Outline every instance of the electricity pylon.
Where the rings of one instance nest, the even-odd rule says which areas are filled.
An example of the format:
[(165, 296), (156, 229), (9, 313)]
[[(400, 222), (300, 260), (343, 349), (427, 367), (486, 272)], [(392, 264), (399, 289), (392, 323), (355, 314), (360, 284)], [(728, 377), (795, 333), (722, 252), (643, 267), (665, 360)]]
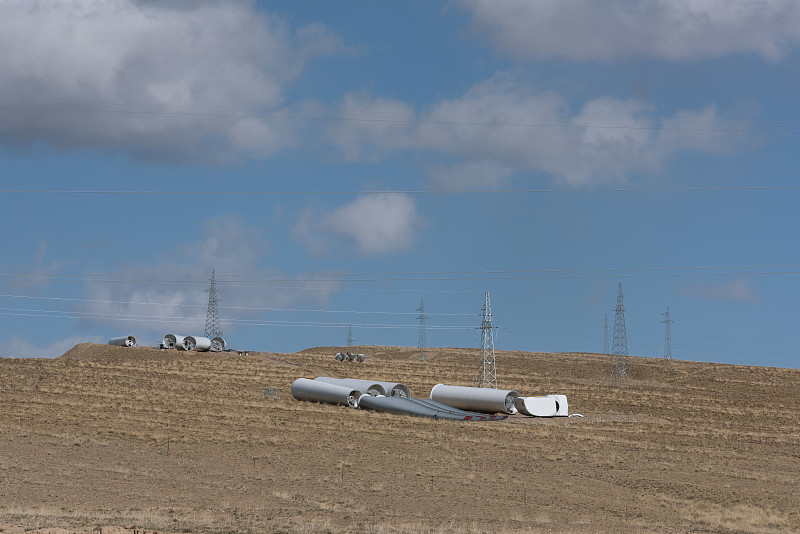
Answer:
[(671, 329), (670, 325), (675, 322), (670, 319), (670, 313), (669, 306), (666, 306), (666, 312), (661, 315), (665, 315), (665, 320), (661, 322), (666, 325), (665, 328), (664, 354), (664, 358), (668, 360), (672, 360), (671, 343)]
[(629, 378), (629, 374), (626, 360), (628, 355), (627, 340), (624, 311), (622, 286), (619, 282), (617, 301), (616, 307), (611, 365), (611, 379), (618, 378), (625, 379)]
[(482, 310), (483, 314), (482, 322), (479, 328), (481, 331), (481, 358), (479, 374), (475, 382), (478, 387), (486, 387), (497, 388), (496, 370), (494, 349), (493, 334), (494, 327), (492, 323), (492, 313), (491, 313), (489, 292), (485, 292), (485, 303)]
[(418, 349), (419, 353), (418, 358), (421, 361), (425, 361), (425, 348), (426, 344), (425, 331), (425, 321), (427, 317), (424, 313), (424, 302), (422, 299), (421, 302), (420, 307), (415, 311), (419, 312), (419, 316), (417, 318), (419, 321), (419, 328)]
[(212, 269), (212, 275), (210, 280), (211, 284), (209, 289), (204, 291), (209, 293), (207, 316), (204, 336), (209, 339), (217, 337), (222, 337), (223, 333), (219, 316), (219, 304), (221, 301), (218, 294), (222, 292), (216, 289), (215, 276), (215, 270)]

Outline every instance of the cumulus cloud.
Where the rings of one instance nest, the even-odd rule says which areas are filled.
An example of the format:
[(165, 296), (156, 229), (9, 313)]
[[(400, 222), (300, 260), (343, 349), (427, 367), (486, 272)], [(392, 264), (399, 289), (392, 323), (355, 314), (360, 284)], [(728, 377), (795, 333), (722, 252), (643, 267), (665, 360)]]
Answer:
[(339, 238), (355, 245), (357, 252), (364, 255), (385, 255), (409, 249), (413, 245), (421, 220), (417, 212), (415, 201), (409, 195), (398, 193), (386, 193), (360, 196), (351, 202), (345, 204), (330, 212), (319, 212), (309, 209), (303, 212), (294, 228), (294, 235), (302, 241), (312, 254), (321, 255), (330, 253), (332, 244)]
[(407, 103), (373, 97), (367, 94), (349, 94), (342, 101), (341, 112), (347, 116), (393, 112), (389, 121), (355, 121), (340, 123), (327, 131), (327, 141), (340, 149), (348, 160), (378, 158), (400, 151), (429, 152), (442, 159), (428, 168), (435, 186), (451, 189), (466, 189), (500, 185), (514, 173), (522, 171), (544, 172), (573, 187), (593, 184), (625, 181), (631, 173), (645, 171), (659, 171), (666, 160), (679, 152), (727, 153), (740, 146), (745, 138), (742, 132), (712, 131), (717, 114), (713, 106), (697, 110), (682, 110), (671, 117), (657, 119), (651, 106), (643, 101), (602, 96), (586, 102), (574, 112), (565, 98), (555, 91), (538, 91), (527, 84), (518, 82), (514, 73), (501, 73), (475, 85), (458, 98), (441, 100), (426, 111), (417, 111)]
[(104, 343), (108, 341), (97, 337), (85, 338), (87, 337), (73, 337), (59, 340), (50, 344), (42, 345), (37, 344), (13, 335), (11, 339), (0, 343), (0, 354), (6, 357), (25, 358), (54, 358), (60, 356), (77, 344), (86, 342), (99, 343)]
[(757, 294), (751, 286), (747, 279), (740, 278), (726, 283), (701, 283), (681, 288), (678, 292), (682, 295), (700, 298), (705, 300), (735, 302), (743, 302), (756, 301), (758, 298)]
[(258, 10), (254, 2), (243, 0), (220, 1), (142, 0), (7, 0), (0, 2), (0, 60), (0, 99), (0, 145), (25, 147), (39, 142), (66, 149), (122, 150), (141, 158), (172, 161), (193, 160), (224, 160), (240, 157), (263, 157), (292, 144), (296, 123), (252, 117), (281, 109), (286, 86), (299, 76), (310, 57), (345, 50), (339, 38), (319, 23), (293, 30), (285, 20)]
[(777, 60), (800, 45), (800, 4), (794, 0), (647, 0), (540, 0), (533, 2), (526, 0), (458, 0), (472, 15), (472, 26), (476, 32), (488, 35), (498, 48), (520, 61), (538, 61), (550, 58), (611, 61), (629, 58), (661, 59), (684, 62), (714, 58), (736, 54), (754, 54), (768, 60)]
[(512, 168), (499, 161), (490, 159), (486, 160), (469, 161), (450, 165), (438, 164), (432, 165), (428, 170), (433, 188), (441, 190), (462, 190), (489, 189), (497, 187), (507, 182), (512, 173)]
[[(217, 288), (222, 292), (221, 316), (224, 331), (237, 330), (255, 317), (264, 317), (265, 308), (279, 308), (305, 302), (324, 303), (340, 285), (321, 276), (318, 281), (292, 280), (295, 276), (283, 276), (278, 272), (261, 269), (258, 264), (267, 251), (267, 241), (256, 230), (247, 226), (236, 216), (220, 216), (206, 222), (201, 240), (181, 246), (165, 248), (155, 264), (129, 264), (115, 273), (116, 281), (86, 284), (86, 300), (75, 311), (84, 316), (83, 321), (90, 325), (113, 325), (121, 334), (143, 332), (149, 336), (143, 343), (151, 344), (168, 332), (203, 334), (207, 309), (209, 280), (212, 270), (216, 271)], [(277, 277), (279, 282), (269, 282)]]
[[(9, 273), (26, 273), (22, 276), (8, 276), (0, 282), (0, 288), (10, 292), (35, 293), (46, 292), (50, 287), (51, 278), (61, 272), (65, 266), (62, 262), (48, 260), (47, 250), (48, 246), (47, 241), (43, 240), (37, 244), (30, 262), (10, 261), (11, 256), (3, 259), (6, 261), (0, 261), (0, 269)], [(18, 255), (13, 255), (15, 259), (19, 259)]]

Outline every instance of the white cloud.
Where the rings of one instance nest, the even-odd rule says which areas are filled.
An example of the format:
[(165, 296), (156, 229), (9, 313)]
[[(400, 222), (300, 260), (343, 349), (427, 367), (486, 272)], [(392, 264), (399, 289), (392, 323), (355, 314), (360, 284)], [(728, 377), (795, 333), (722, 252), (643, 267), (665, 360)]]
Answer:
[(699, 283), (694, 285), (682, 287), (679, 291), (680, 295), (690, 296), (707, 300), (717, 301), (740, 302), (758, 301), (758, 295), (751, 286), (747, 279), (737, 279), (730, 282), (721, 284), (707, 283)]
[(462, 190), (494, 188), (499, 186), (506, 182), (512, 173), (512, 168), (498, 161), (491, 160), (468, 161), (464, 163), (449, 165), (438, 164), (431, 166), (428, 170), (434, 189), (449, 190)]
[(430, 152), (444, 159), (430, 166), (429, 171), (435, 184), (448, 189), (465, 189), (498, 185), (517, 172), (545, 172), (574, 187), (592, 184), (626, 181), (631, 173), (660, 171), (665, 161), (679, 152), (688, 151), (711, 153), (728, 152), (741, 145), (746, 133), (713, 131), (717, 113), (713, 107), (697, 110), (683, 110), (666, 119), (656, 119), (649, 104), (636, 100), (625, 100), (604, 96), (586, 102), (574, 113), (565, 98), (553, 91), (538, 91), (518, 81), (514, 73), (499, 73), (490, 79), (475, 85), (459, 98), (440, 101), (426, 111), (417, 112), (408, 104), (362, 94), (348, 95), (342, 102), (343, 114), (393, 112), (391, 121), (345, 122), (330, 128), (326, 135), (328, 142), (340, 148), (348, 160), (378, 158), (400, 151)]
[[(241, 322), (268, 314), (263, 308), (280, 308), (304, 302), (324, 303), (340, 285), (322, 278), (318, 281), (293, 281), (294, 275), (282, 276), (279, 272), (260, 269), (258, 263), (267, 249), (267, 243), (257, 230), (248, 227), (236, 216), (221, 216), (205, 222), (203, 237), (199, 241), (165, 248), (156, 264), (130, 264), (115, 273), (119, 281), (87, 284), (86, 297), (88, 301), (80, 304), (76, 311), (87, 315), (83, 322), (90, 326), (100, 324), (112, 327), (122, 335), (134, 335), (145, 344), (152, 344), (166, 333), (173, 332), (183, 335), (202, 335), (206, 320), (209, 280), (212, 270), (216, 271), (217, 288), (223, 293), (220, 313), (224, 331), (228, 334), (241, 328)], [(283, 280), (272, 284), (269, 280), (276, 277)]]
[(359, 251), (364, 254), (384, 254), (410, 248), (413, 243), (419, 221), (414, 200), (406, 194), (380, 194), (359, 197), (352, 202), (340, 207), (332, 213), (325, 217), (324, 224), (333, 232), (352, 238), (358, 245)]
[[(63, 262), (55, 261), (48, 261), (47, 256), (48, 242), (43, 240), (37, 244), (30, 262), (0, 261), (0, 270), (11, 273), (26, 273), (21, 276), (10, 276), (0, 284), (6, 290), (10, 292), (35, 293), (45, 292), (49, 289), (51, 278), (63, 270), (65, 266)], [(19, 260), (19, 255), (15, 254), (3, 259), (7, 260), (12, 257)]]
[(379, 159), (386, 149), (406, 148), (410, 122), (416, 119), (415, 110), (411, 104), (388, 98), (375, 97), (366, 93), (345, 95), (341, 107), (341, 116), (356, 119), (352, 121), (343, 121), (327, 129), (326, 138), (332, 144), (342, 150), (348, 162), (366, 159)]
[(382, 193), (384, 194), (363, 195), (331, 212), (320, 213), (310, 209), (302, 213), (294, 229), (294, 235), (302, 241), (312, 254), (319, 255), (330, 253), (337, 236), (353, 243), (360, 254), (367, 255), (386, 255), (409, 249), (413, 246), (421, 221), (417, 211), (415, 201), (409, 195), (398, 193)]
[(298, 214), (297, 222), (292, 229), (292, 235), (303, 244), (309, 254), (316, 257), (322, 257), (328, 254), (332, 249), (330, 236), (323, 233), (324, 229), (319, 221), (321, 217), (318, 211), (312, 208), (307, 208)]
[(239, 157), (263, 157), (292, 144), (297, 123), (256, 118), (208, 115), (256, 114), (280, 110), (286, 85), (300, 74), (307, 60), (315, 55), (336, 53), (345, 49), (337, 37), (319, 23), (294, 31), (285, 20), (257, 10), (255, 3), (244, 0), (218, 1), (142, 0), (7, 0), (0, 2), (0, 97), (4, 99), (0, 114), (0, 145), (27, 146), (42, 142), (65, 149), (80, 148), (122, 150), (143, 158), (166, 160), (222, 160)]
[(520, 61), (538, 61), (549, 58), (611, 61), (629, 58), (665, 59), (672, 61), (693, 61), (738, 54), (756, 54), (768, 60), (777, 60), (800, 45), (800, 4), (795, 0), (540, 0), (533, 2), (526, 0), (458, 0), (472, 15), (472, 26), (475, 31), (489, 36), (498, 48)]
[(5, 357), (26, 358), (54, 358), (60, 356), (79, 343), (91, 342), (96, 343), (104, 343), (108, 341), (97, 337), (74, 337), (56, 341), (47, 345), (38, 345), (16, 336), (9, 340), (0, 344), (0, 354)]

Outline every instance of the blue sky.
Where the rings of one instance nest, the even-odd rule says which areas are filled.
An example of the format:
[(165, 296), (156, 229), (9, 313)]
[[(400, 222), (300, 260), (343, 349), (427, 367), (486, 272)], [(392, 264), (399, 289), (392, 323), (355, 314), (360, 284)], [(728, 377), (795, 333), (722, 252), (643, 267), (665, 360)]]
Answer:
[(490, 291), (498, 350), (601, 352), (605, 313), (613, 330), (617, 283), (624, 287), (629, 354), (658, 357), (664, 342), (663, 312), (671, 306), (673, 358), (800, 368), (800, 338), (795, 327), (800, 274), (796, 242), (798, 190), (800, 7), (792, 0), (525, 1), (521, 0), (361, 1), (6, 0), (0, 3), (0, 210), (5, 252), (0, 259), (0, 356), (57, 356), (76, 343), (133, 334), (141, 344), (156, 344), (165, 333), (203, 334), (210, 272), (216, 269), (225, 337), (234, 348), (286, 352), (345, 343), (349, 325), (358, 344), (416, 346), (417, 309), (424, 298), (429, 346), (477, 347), (483, 292)]

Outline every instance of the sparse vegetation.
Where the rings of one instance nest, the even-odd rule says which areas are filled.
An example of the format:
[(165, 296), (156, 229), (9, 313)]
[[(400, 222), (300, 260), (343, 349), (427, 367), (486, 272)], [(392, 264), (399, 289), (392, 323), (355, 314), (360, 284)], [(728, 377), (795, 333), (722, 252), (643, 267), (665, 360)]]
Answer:
[[(477, 349), (432, 349), (426, 362), (418, 362), (415, 348), (355, 347), (371, 356), (364, 365), (344, 367), (333, 359), (336, 349), (317, 348), (290, 355), (252, 353), (247, 357), (82, 344), (55, 360), (0, 359), (0, 529), (3, 533), (56, 526), (86, 533), (108, 524), (162, 532), (551, 532), (738, 532), (771, 533), (800, 531), (800, 371), (796, 370), (631, 358), (633, 379), (623, 384), (608, 382), (609, 358), (599, 355), (498, 352), (499, 385), (529, 394), (565, 393), (571, 409), (586, 418), (554, 419), (513, 418), (501, 423), (464, 423), (413, 418), (294, 401), (289, 390), (296, 377), (349, 376), (403, 381), (420, 397), (438, 382), (469, 384), (477, 367)], [(262, 398), (263, 386), (281, 388), (281, 398)]]

